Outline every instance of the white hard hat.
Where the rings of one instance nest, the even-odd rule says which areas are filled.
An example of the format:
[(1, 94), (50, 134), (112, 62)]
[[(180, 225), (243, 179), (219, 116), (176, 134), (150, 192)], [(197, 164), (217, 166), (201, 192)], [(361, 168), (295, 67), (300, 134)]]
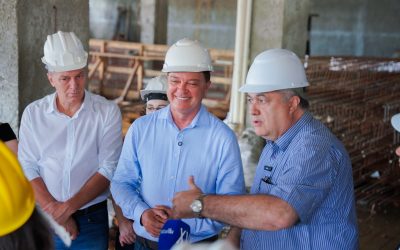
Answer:
[(397, 131), (400, 132), (400, 113), (395, 115), (391, 118), (391, 123), (393, 128)]
[(288, 50), (282, 49), (272, 49), (263, 52), (256, 57), (248, 72), (246, 79), (246, 84), (239, 89), (240, 92), (251, 93), (260, 93), (286, 89), (301, 88), (309, 86), (303, 65), (300, 60), (296, 55), (296, 54)]
[(44, 57), (42, 57), (42, 61), (46, 66), (49, 71), (54, 72), (60, 72), (74, 70), (84, 68), (87, 64), (88, 53), (84, 49), (81, 42), (73, 32), (65, 32), (59, 31), (52, 35), (48, 35), (44, 47)]
[(151, 93), (166, 94), (168, 84), (166, 75), (160, 75), (162, 76), (155, 77), (151, 79), (150, 80), (147, 85), (145, 89), (140, 91), (141, 97), (144, 101), (147, 101), (145, 96)]
[(168, 49), (167, 54), (166, 52), (165, 60), (162, 71), (165, 72), (194, 72), (213, 71), (212, 61), (209, 53), (207, 49), (202, 46), (198, 41), (193, 41), (189, 39), (185, 38), (178, 41)]

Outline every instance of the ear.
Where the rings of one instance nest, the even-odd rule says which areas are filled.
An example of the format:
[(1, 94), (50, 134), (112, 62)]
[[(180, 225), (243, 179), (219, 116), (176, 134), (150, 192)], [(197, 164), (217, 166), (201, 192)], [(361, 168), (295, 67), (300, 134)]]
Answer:
[(291, 113), (295, 112), (298, 108), (300, 103), (300, 97), (298, 96), (292, 96), (289, 100), (289, 112)]
[(208, 90), (211, 84), (211, 81), (208, 81), (206, 84), (206, 90)]
[(47, 73), (47, 77), (49, 81), (52, 86), (52, 87), (56, 87), (54, 85), (53, 74), (49, 72)]

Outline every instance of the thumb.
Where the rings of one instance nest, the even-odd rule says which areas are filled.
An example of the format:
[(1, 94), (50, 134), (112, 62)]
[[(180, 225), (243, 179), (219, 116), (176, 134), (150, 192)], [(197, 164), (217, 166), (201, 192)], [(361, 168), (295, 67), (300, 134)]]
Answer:
[(190, 189), (199, 189), (195, 183), (194, 178), (194, 176), (190, 176), (188, 181)]

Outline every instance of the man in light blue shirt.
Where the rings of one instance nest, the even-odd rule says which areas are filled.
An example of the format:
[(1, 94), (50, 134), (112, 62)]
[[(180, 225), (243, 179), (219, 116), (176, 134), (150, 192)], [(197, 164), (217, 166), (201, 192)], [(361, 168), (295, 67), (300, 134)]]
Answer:
[[(308, 84), (302, 63), (293, 52), (281, 49), (272, 49), (264, 52), (257, 56), (249, 70), (245, 85), (239, 90), (248, 94), (249, 111), (256, 134), (266, 139), (266, 145), (260, 157), (250, 195), (230, 196), (207, 195), (203, 200), (202, 216), (225, 222), (233, 226), (227, 238), (242, 249), (358, 249), (358, 233), (354, 197), (351, 162), (343, 145), (322, 123), (314, 119), (307, 110), (308, 102), (303, 90)], [(188, 191), (178, 193), (174, 198), (173, 217), (178, 218), (193, 217), (193, 212), (186, 207), (204, 191), (193, 183)]]
[[(244, 192), (244, 180), (240, 152), (235, 134), (220, 120), (208, 112), (201, 102), (210, 85), (210, 74), (212, 67), (210, 55), (198, 42), (187, 39), (182, 39), (172, 46), (167, 52), (163, 71), (168, 73), (168, 89), (167, 93), (170, 105), (154, 113), (140, 118), (131, 125), (126, 136), (116, 172), (112, 181), (111, 188), (114, 199), (121, 208), (125, 216), (134, 220), (134, 228), (137, 235), (136, 243), (147, 249), (156, 248), (161, 228), (171, 213), (172, 199), (175, 193), (189, 188), (188, 181), (194, 178), (199, 186), (208, 194), (240, 194)], [(224, 224), (208, 219), (196, 218), (184, 220), (190, 226), (191, 232), (190, 238), (191, 242), (215, 239)], [(198, 211), (199, 206), (193, 206), (193, 211)]]

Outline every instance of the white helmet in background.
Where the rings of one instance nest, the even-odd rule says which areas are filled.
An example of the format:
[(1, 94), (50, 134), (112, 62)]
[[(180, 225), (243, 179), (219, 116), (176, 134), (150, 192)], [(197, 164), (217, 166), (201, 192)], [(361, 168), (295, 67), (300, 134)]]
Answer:
[(304, 66), (296, 54), (291, 51), (283, 49), (272, 49), (263, 52), (256, 57), (248, 72), (245, 85), (239, 89), (240, 92), (251, 93), (259, 93), (275, 91), (275, 90), (294, 89), (301, 88), (309, 86), (306, 76)]
[(166, 52), (165, 60), (162, 71), (165, 72), (194, 72), (213, 71), (212, 61), (209, 53), (207, 49), (202, 46), (199, 42), (185, 38), (178, 41), (168, 49), (167, 54)]
[[(168, 85), (167, 76), (165, 75), (160, 75), (162, 76), (155, 77), (151, 79), (150, 80), (147, 85), (145, 89), (140, 91), (141, 97), (143, 100), (147, 102), (148, 101), (146, 97), (150, 94), (161, 94), (159, 99), (166, 100), (167, 100), (166, 94)], [(164, 97), (163, 95), (165, 95), (165, 99)]]
[(44, 47), (44, 56), (41, 61), (46, 64), (46, 68), (51, 72), (60, 72), (74, 70), (84, 68), (87, 64), (88, 53), (84, 49), (81, 42), (73, 32), (65, 32), (59, 31), (52, 35), (48, 35)]
[(400, 113), (397, 114), (393, 116), (392, 116), (391, 120), (391, 124), (394, 129), (398, 132), (400, 132)]

